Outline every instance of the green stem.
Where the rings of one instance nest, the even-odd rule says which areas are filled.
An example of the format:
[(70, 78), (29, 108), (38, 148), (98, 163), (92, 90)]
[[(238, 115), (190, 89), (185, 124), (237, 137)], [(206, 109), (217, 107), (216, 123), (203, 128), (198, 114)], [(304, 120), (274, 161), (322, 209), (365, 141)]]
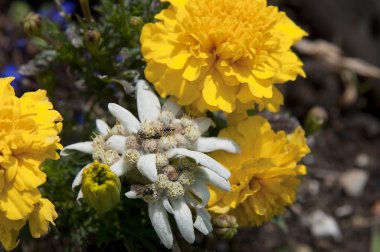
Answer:
[(84, 16), (87, 23), (90, 23), (92, 20), (91, 12), (89, 2), (88, 0), (79, 0), (80, 2), (81, 8)]

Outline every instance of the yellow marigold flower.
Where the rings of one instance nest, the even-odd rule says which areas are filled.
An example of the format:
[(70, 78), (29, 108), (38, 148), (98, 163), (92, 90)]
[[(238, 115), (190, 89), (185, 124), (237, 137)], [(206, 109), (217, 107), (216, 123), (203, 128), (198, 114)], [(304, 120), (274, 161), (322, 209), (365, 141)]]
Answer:
[(305, 166), (296, 164), (310, 151), (305, 141), (304, 132), (300, 126), (291, 134), (287, 135), (284, 131), (274, 132), (267, 120), (260, 116), (254, 116), (242, 121), (236, 125), (227, 128), (221, 131), (220, 135), (234, 140), (241, 146), (241, 154), (232, 154), (221, 151), (214, 152), (211, 156), (231, 171), (231, 175), (230, 182), (232, 186), (232, 191), (227, 193), (215, 188), (210, 188), (211, 196), (209, 203), (210, 210), (215, 213), (220, 214), (225, 214), (227, 213), (236, 217), (240, 226), (257, 226), (277, 215), (283, 212), (286, 206), (294, 202), (298, 184), (301, 183), (297, 176), (306, 174), (306, 170)]
[(276, 112), (283, 101), (282, 95), (274, 84), (296, 79), (297, 75), (305, 76), (301, 61), (291, 50), (291, 46), (307, 34), (292, 22), (283, 12), (279, 12), (276, 6), (267, 6), (266, 0), (166, 0), (172, 4), (156, 16), (158, 22), (146, 24), (143, 28), (140, 40), (142, 53), (147, 63), (145, 71), (146, 78), (153, 83), (161, 96), (173, 95), (177, 98), (179, 104), (190, 106), (193, 112), (198, 112), (222, 110), (229, 113), (237, 109), (251, 108), (254, 103), (258, 104), (261, 109), (266, 108)]
[[(56, 159), (60, 157), (55, 151), (62, 148), (58, 135), (62, 127), (62, 118), (60, 114), (54, 110), (46, 95), (46, 91), (42, 90), (26, 93), (20, 98), (16, 97), (13, 89), (10, 84), (14, 77), (0, 78), (0, 241), (4, 248), (9, 250), (17, 246), (17, 239), (19, 231), (29, 218), (33, 221), (35, 208), (41, 203), (46, 205), (47, 200), (41, 199), (41, 194), (37, 188), (45, 182), (46, 176), (40, 169), (40, 164), (49, 158)], [(51, 218), (44, 214), (48, 221), (57, 217), (53, 207), (50, 206)]]

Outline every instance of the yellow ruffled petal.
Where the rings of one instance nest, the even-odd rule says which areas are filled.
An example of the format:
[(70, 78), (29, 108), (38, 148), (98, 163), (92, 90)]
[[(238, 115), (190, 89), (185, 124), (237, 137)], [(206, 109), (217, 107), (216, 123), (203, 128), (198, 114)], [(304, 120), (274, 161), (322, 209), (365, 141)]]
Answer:
[(54, 221), (58, 216), (58, 214), (56, 213), (54, 205), (48, 200), (43, 198), (42, 197), (36, 205), (32, 213), (28, 218), (30, 232), (34, 238), (39, 238), (43, 235), (45, 235), (48, 231), (50, 223), (54, 225)]
[[(48, 158), (55, 159), (60, 158), (56, 151), (62, 148), (58, 135), (62, 128), (62, 118), (60, 114), (52, 108), (53, 106), (48, 99), (46, 91), (42, 90), (26, 93), (20, 98), (16, 97), (10, 82), (13, 78), (2, 78), (0, 82), (0, 190), (0, 242), (5, 249), (13, 249), (18, 243), (18, 235), (19, 231), (25, 224), (27, 219), (31, 216), (35, 221), (34, 215), (44, 215), (48, 221), (57, 217), (52, 213), (50, 219), (47, 215), (47, 209), (51, 209), (52, 205), (45, 202), (47, 200), (40, 200), (41, 196), (37, 188), (45, 182), (46, 176), (40, 169), (41, 164)], [(40, 202), (44, 205), (43, 210), (37, 212), (36, 207)], [(37, 230), (33, 235), (38, 237)]]
[(274, 132), (267, 120), (260, 116), (253, 116), (221, 131), (219, 136), (233, 139), (240, 147), (242, 151), (238, 154), (232, 154), (222, 151), (211, 153), (212, 157), (230, 170), (231, 172), (230, 182), (232, 186), (232, 191), (227, 194), (221, 190), (211, 187), (210, 190), (211, 199), (209, 203), (209, 210), (217, 214), (226, 213), (233, 215), (237, 218), (239, 225), (244, 226), (258, 226), (284, 211), (295, 199), (298, 184), (301, 183), (297, 176), (306, 174), (306, 170), (305, 166), (296, 164), (310, 151), (307, 146), (303, 130), (299, 127), (291, 134), (287, 135), (284, 131)]
[[(206, 1), (198, 0), (189, 1), (183, 0), (167, 0), (172, 4), (156, 16), (157, 22), (144, 25), (140, 39), (142, 54), (147, 63), (146, 74), (147, 79), (152, 82), (161, 96), (175, 96), (181, 104), (190, 106), (189, 112), (195, 114), (220, 110), (230, 114), (236, 109), (241, 111), (246, 108), (246, 103), (256, 103), (261, 108), (267, 108), (272, 111), (278, 110), (282, 102), (282, 97), (274, 87), (275, 83), (283, 83), (290, 80), (294, 80), (298, 75), (305, 76), (301, 62), (291, 50), (292, 45), (307, 34), (274, 6), (268, 6), (265, 0), (248, 1), (244, 0), (210, 0)], [(164, 66), (179, 74), (169, 72), (169, 76), (177, 76), (170, 81), (163, 81), (161, 76), (166, 73)], [(183, 90), (193, 90), (198, 97), (191, 96)]]

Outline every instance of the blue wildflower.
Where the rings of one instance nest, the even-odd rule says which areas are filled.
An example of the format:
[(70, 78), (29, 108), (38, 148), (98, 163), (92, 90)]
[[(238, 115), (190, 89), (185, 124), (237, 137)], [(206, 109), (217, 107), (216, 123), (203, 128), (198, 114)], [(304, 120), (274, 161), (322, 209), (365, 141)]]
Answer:
[(18, 90), (20, 88), (21, 84), (22, 76), (18, 71), (19, 67), (12, 64), (7, 64), (3, 69), (0, 74), (0, 77), (7, 77), (11, 76), (15, 77), (15, 79), (11, 84), (15, 90)]

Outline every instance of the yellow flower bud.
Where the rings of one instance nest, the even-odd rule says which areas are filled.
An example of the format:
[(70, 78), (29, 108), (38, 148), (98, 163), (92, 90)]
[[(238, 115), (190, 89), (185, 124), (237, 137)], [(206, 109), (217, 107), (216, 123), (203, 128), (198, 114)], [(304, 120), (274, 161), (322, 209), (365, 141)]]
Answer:
[(238, 227), (239, 227), (237, 221), (235, 217), (231, 215), (222, 215), (215, 217), (212, 222), (214, 226), (214, 233), (218, 236), (223, 238), (230, 239), (234, 237), (236, 235)]
[(42, 23), (41, 20), (41, 16), (33, 12), (32, 12), (28, 14), (23, 21), (22, 26), (23, 24), (23, 29), (25, 33), (31, 36), (37, 36), (39, 35), (41, 31), (41, 27)]
[(90, 48), (96, 48), (100, 43), (101, 39), (101, 35), (99, 31), (92, 29), (90, 30), (88, 30), (84, 35), (84, 41), (87, 47)]
[(311, 135), (318, 131), (318, 130), (324, 126), (328, 119), (328, 115), (326, 110), (320, 106), (316, 106), (311, 109), (310, 110), (307, 115), (304, 128), (307, 136)]
[(97, 211), (99, 215), (101, 215), (113, 208), (120, 201), (120, 197), (121, 185), (119, 178), (111, 171), (109, 166), (101, 163), (95, 160), (90, 166), (83, 170), (83, 176), (81, 189), (82, 189), (84, 199)]
[(137, 16), (132, 16), (129, 21), (131, 26), (133, 27), (140, 28), (144, 23), (143, 19), (141, 17)]

